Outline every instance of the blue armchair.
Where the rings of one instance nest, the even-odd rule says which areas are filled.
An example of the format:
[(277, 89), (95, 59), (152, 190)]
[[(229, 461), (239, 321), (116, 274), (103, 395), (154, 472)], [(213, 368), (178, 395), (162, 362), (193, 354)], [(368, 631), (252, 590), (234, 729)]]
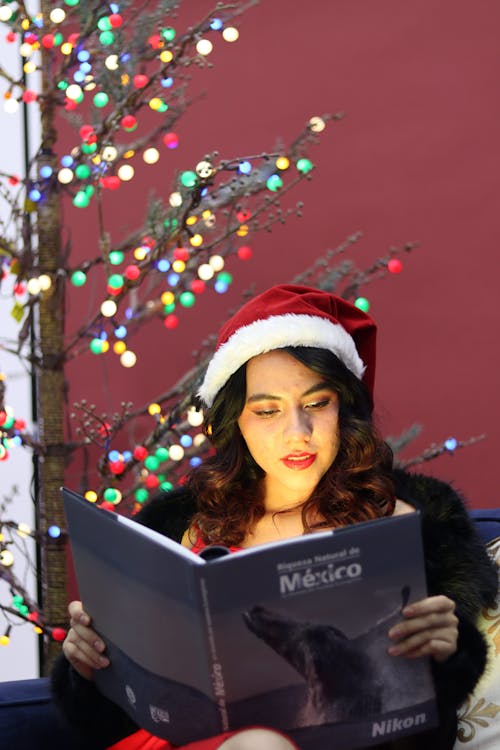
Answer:
[[(0, 682), (0, 736), (2, 747), (18, 750), (88, 750), (70, 728), (65, 725), (51, 699), (49, 680), (45, 678), (38, 679)], [(500, 509), (490, 509), (488, 510), (472, 510), (471, 514), (477, 526), (478, 531), (485, 544), (493, 539), (500, 537)]]

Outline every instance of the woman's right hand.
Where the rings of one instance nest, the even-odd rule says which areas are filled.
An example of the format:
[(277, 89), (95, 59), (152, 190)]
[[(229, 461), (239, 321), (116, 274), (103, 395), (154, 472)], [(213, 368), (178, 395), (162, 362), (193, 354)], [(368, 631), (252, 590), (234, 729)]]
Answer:
[(65, 656), (76, 671), (85, 679), (92, 680), (96, 669), (100, 669), (109, 665), (109, 659), (104, 655), (105, 645), (101, 638), (91, 627), (91, 618), (84, 610), (81, 601), (74, 601), (69, 604), (68, 610), (70, 618), (70, 628), (64, 641), (62, 649)]

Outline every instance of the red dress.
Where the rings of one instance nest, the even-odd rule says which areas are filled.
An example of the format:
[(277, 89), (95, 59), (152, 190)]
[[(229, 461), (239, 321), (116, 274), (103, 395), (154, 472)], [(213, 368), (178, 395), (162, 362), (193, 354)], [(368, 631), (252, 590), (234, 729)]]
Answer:
[[(181, 750), (217, 750), (224, 741), (235, 734), (242, 730), (227, 732), (212, 737), (197, 741), (181, 746), (172, 745), (169, 741), (156, 737), (143, 729), (142, 729), (112, 745), (106, 750), (172, 750), (176, 749)], [(207, 546), (203, 541), (199, 532), (197, 538), (191, 550), (197, 554)], [(227, 548), (232, 552), (235, 552), (242, 548), (234, 547)], [(272, 730), (279, 734), (277, 730)]]

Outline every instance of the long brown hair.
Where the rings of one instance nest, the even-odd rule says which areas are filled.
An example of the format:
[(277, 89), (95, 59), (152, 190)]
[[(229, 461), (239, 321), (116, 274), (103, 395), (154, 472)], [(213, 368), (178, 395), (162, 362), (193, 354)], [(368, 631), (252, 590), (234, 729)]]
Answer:
[[(373, 404), (366, 386), (331, 352), (323, 349), (306, 347), (284, 347), (284, 351), (324, 378), (339, 395), (339, 451), (333, 463), (302, 507), (302, 518), (305, 534), (321, 527), (330, 528), (392, 514), (395, 502), (392, 474), (392, 451), (379, 435), (373, 423)], [(246, 365), (242, 365), (231, 377), (217, 395), (212, 406), (206, 413), (206, 431), (215, 449), (215, 454), (193, 471), (188, 482), (189, 488), (197, 498), (198, 510), (191, 523), (200, 530), (204, 542), (238, 546), (265, 513), (262, 485), (263, 471), (252, 458), (239, 430), (238, 419), (244, 407), (246, 396)], [(320, 524), (312, 522), (318, 518), (322, 519)]]

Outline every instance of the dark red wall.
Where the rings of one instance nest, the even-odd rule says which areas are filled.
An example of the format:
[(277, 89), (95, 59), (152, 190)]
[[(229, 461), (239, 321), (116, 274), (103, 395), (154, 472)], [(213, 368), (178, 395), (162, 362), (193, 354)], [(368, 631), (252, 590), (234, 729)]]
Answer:
[[(422, 434), (405, 453), (410, 456), (450, 436), (462, 439), (485, 433), (483, 442), (425, 465), (424, 470), (454, 481), (476, 507), (499, 504), (493, 469), (500, 437), (498, 398), (498, 325), (499, 175), (500, 67), (497, 48), (500, 8), (496, 0), (423, 0), (414, 6), (394, 0), (317, 0), (308, 3), (291, 0), (266, 0), (246, 13), (240, 25), (241, 37), (236, 45), (217, 44), (212, 59), (216, 67), (196, 76), (196, 85), (207, 97), (193, 106), (180, 129), (181, 147), (144, 172), (142, 187), (125, 186), (107, 200), (107, 217), (116, 240), (139, 220), (149, 187), (167, 197), (175, 168), (192, 168), (203, 155), (216, 149), (227, 158), (271, 150), (278, 136), (289, 142), (312, 115), (343, 110), (346, 119), (328, 128), (311, 154), (317, 168), (311, 183), (304, 183), (293, 195), (305, 202), (303, 219), (291, 218), (285, 226), (251, 240), (256, 253), (251, 264), (234, 263), (235, 284), (226, 296), (205, 296), (172, 333), (154, 324), (132, 348), (143, 353), (143, 366), (125, 372), (109, 354), (90, 377), (85, 365), (71, 366), (71, 401), (85, 396), (112, 412), (125, 396), (139, 403), (164, 390), (192, 363), (191, 351), (239, 302), (241, 291), (253, 283), (258, 292), (273, 283), (289, 281), (317, 257), (359, 228), (365, 237), (351, 252), (361, 266), (384, 254), (389, 246), (417, 240), (421, 247), (405, 260), (404, 273), (374, 283), (365, 290), (380, 325), (377, 406), (383, 433), (397, 434), (416, 421), (424, 426)], [(80, 254), (93, 252), (92, 208), (84, 216), (70, 206), (73, 240)], [(188, 0), (180, 18), (198, 19), (213, 6), (203, 0)], [(83, 312), (74, 290), (70, 306), (77, 320)]]

